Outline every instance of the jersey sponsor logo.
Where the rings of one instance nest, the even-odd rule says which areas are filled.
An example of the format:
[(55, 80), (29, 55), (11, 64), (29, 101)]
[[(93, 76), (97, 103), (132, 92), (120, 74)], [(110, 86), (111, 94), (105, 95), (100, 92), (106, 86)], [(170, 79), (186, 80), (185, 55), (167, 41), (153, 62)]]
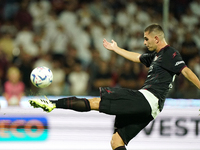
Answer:
[(179, 66), (177, 65), (184, 63), (184, 61), (179, 61), (177, 62), (176, 62), (175, 66)]
[(46, 118), (44, 117), (0, 117), (0, 141), (43, 141), (47, 139), (48, 135), (48, 123)]
[(177, 52), (174, 52), (173, 55), (173, 59), (177, 54)]

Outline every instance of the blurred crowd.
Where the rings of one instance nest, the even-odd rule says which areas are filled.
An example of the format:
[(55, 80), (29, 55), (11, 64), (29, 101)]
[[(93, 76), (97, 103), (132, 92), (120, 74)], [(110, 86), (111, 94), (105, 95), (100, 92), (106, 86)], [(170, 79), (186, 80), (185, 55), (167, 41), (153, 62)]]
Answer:
[[(102, 86), (121, 87), (135, 89), (139, 89), (144, 83), (147, 73), (148, 68), (143, 65), (131, 62), (105, 49), (102, 44), (104, 37), (109, 41), (113, 39), (118, 43), (118, 46), (128, 50), (140, 53), (148, 52), (143, 43), (143, 31), (146, 26), (153, 23), (158, 23), (162, 25), (163, 4), (163, 0), (84, 0), (0, 0), (0, 93), (5, 96), (10, 105), (18, 104), (21, 96), (38, 95), (89, 95), (94, 96), (99, 94), (98, 88)], [(200, 0), (175, 0), (170, 1), (169, 20), (168, 44), (179, 50), (185, 62), (196, 74), (200, 79)], [(180, 75), (175, 82), (173, 90), (172, 89), (167, 97), (176, 98), (200, 98), (200, 94), (196, 87), (189, 82)], [(44, 66), (48, 67), (52, 70), (54, 77), (52, 84), (48, 88), (40, 89), (33, 86), (30, 81), (30, 73), (36, 66)]]

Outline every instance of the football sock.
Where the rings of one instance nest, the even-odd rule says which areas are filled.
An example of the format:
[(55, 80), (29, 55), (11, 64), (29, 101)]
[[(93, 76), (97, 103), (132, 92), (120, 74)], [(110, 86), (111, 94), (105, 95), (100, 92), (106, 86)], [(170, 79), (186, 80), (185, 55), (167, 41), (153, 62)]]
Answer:
[(53, 103), (56, 104), (56, 108), (71, 109), (73, 110), (82, 112), (89, 111), (91, 110), (89, 101), (87, 99), (83, 98), (71, 97), (67, 97), (69, 98), (63, 98), (56, 100), (58, 101), (49, 100)]
[(126, 150), (125, 146), (122, 146), (118, 147), (115, 149), (113, 150)]

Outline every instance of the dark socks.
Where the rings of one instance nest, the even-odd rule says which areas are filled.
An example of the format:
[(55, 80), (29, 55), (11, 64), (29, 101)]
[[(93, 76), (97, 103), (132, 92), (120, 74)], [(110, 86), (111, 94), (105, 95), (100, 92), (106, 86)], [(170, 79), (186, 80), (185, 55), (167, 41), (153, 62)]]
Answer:
[(85, 111), (89, 111), (91, 110), (90, 105), (88, 100), (84, 98), (70, 97), (66, 98), (58, 99), (57, 101), (51, 100), (50, 101), (55, 104), (56, 104), (56, 108), (71, 109), (77, 111), (83, 112)]
[(118, 147), (114, 150), (126, 150), (125, 146), (119, 146), (121, 147)]

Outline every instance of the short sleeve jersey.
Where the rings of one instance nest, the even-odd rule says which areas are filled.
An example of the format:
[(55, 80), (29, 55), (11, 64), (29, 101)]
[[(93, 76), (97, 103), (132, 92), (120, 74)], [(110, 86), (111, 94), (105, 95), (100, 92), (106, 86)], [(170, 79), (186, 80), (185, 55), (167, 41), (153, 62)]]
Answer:
[(172, 84), (175, 79), (175, 76), (180, 74), (183, 68), (186, 67), (185, 62), (183, 61), (181, 56), (179, 52), (175, 49), (168, 45), (167, 45), (157, 53), (156, 52), (150, 53), (145, 53), (140, 56), (140, 60), (145, 66), (150, 68), (149, 69), (148, 74), (145, 82), (142, 88), (148, 90), (152, 93), (159, 99), (159, 102), (160, 112), (163, 108), (166, 96), (169, 91), (172, 87)]

